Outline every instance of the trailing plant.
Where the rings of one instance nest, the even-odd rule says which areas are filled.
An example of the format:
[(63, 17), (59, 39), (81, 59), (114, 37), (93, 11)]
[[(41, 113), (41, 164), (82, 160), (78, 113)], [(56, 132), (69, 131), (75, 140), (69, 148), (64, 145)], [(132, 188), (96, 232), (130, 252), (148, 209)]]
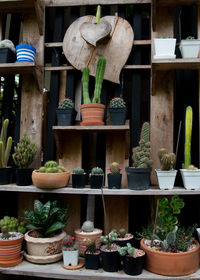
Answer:
[(113, 231), (111, 232), (107, 235), (103, 236), (102, 235), (100, 239), (102, 243), (104, 243), (106, 245), (106, 249), (109, 250), (111, 249), (111, 246), (113, 242), (117, 239), (117, 233)]
[(176, 161), (176, 155), (173, 153), (168, 153), (166, 149), (164, 148), (160, 148), (158, 152), (158, 156), (160, 161), (161, 166), (161, 170), (167, 170), (165, 171), (172, 170), (174, 168)]
[(60, 202), (56, 200), (51, 202), (52, 201), (49, 201), (43, 204), (43, 203), (38, 200), (34, 200), (34, 209), (33, 211), (29, 211), (27, 210), (24, 212), (26, 216), (25, 220), (27, 223), (27, 228), (37, 233), (38, 237), (48, 237), (56, 235), (56, 234), (66, 226), (68, 222), (71, 217), (71, 214), (68, 214), (68, 209), (67, 207), (63, 207)]
[(4, 168), (7, 167), (9, 157), (12, 145), (12, 137), (8, 137), (7, 142), (6, 141), (7, 131), (9, 123), (9, 120), (7, 119), (5, 119), (2, 126), (1, 130), (0, 141), (0, 168)]
[(27, 137), (26, 132), (24, 132), (24, 136), (20, 140), (16, 147), (14, 147), (14, 150), (15, 152), (12, 157), (13, 157), (14, 162), (18, 168), (28, 168), (29, 166), (33, 161), (35, 157), (36, 153), (35, 143), (31, 143), (30, 139)]
[(69, 109), (74, 108), (74, 103), (71, 98), (67, 98), (65, 99), (59, 103), (58, 109)]
[(57, 162), (53, 161), (48, 161), (44, 164), (46, 165), (42, 167), (40, 167), (39, 172), (42, 173), (61, 173), (66, 171), (64, 167), (59, 165), (58, 164)]
[(120, 174), (121, 168), (120, 168), (118, 163), (117, 162), (113, 162), (112, 164), (111, 162), (110, 168), (107, 169), (110, 170), (111, 174)]
[(111, 108), (126, 108), (126, 104), (124, 100), (122, 100), (124, 99), (119, 97), (115, 97), (111, 99), (109, 106)]
[(94, 223), (91, 221), (88, 220), (86, 221), (82, 224), (81, 230), (84, 232), (93, 232), (94, 230)]
[(75, 237), (71, 236), (72, 235), (68, 235), (62, 240), (61, 244), (62, 250), (67, 251), (72, 251), (77, 250), (77, 246), (75, 242)]
[(73, 174), (84, 174), (85, 172), (83, 168), (74, 168), (73, 170)]
[(98, 167), (94, 167), (93, 169), (92, 167), (91, 174), (94, 175), (103, 175), (104, 173), (102, 169)]

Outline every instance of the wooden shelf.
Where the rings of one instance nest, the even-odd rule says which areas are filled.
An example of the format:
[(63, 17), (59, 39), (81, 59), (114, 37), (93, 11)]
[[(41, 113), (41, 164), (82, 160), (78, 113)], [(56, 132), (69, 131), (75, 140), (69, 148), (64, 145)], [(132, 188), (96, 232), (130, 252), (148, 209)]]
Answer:
[[(77, 70), (72, 66), (62, 65), (64, 66), (47, 66), (43, 69), (46, 71), (62, 71)], [(151, 65), (126, 65), (122, 68), (125, 69), (134, 69), (132, 70), (137, 69), (135, 70), (140, 69), (151, 69)]]
[(56, 131), (78, 131), (83, 132), (92, 131), (97, 132), (95, 131), (99, 132), (114, 131), (127, 131), (129, 130), (129, 126), (128, 124), (126, 125), (113, 125), (95, 126), (82, 126), (78, 125), (72, 126), (53, 126), (53, 130)]
[(18, 12), (23, 13), (32, 12), (34, 9), (37, 20), (39, 31), (40, 35), (43, 35), (44, 15), (44, 1), (38, 0), (1, 0), (0, 3), (0, 13), (14, 13)]
[(179, 58), (181, 59), (156, 60), (152, 60), (152, 69), (154, 70), (163, 71), (181, 69), (199, 69), (200, 67), (200, 58)]
[(1, 63), (0, 66), (0, 75), (5, 76), (3, 75), (20, 74), (32, 74), (34, 77), (38, 88), (41, 93), (43, 90), (42, 86), (41, 88), (42, 82), (42, 77), (43, 73), (42, 69), (44, 68), (38, 66), (33, 62), (18, 62), (16, 63), (5, 63), (7, 64)]
[[(11, 184), (7, 185), (0, 185), (0, 191), (12, 192), (37, 193), (48, 193), (69, 194), (74, 194), (95, 195), (101, 195), (102, 193), (101, 189), (92, 189), (88, 186), (85, 187), (87, 188), (80, 189), (76, 188), (72, 188), (71, 186), (63, 188), (55, 189), (44, 189), (38, 188), (33, 185), (29, 186), (18, 186), (14, 184)], [(144, 195), (172, 195), (176, 194), (183, 195), (200, 195), (200, 189), (198, 190), (187, 190), (182, 187), (175, 187), (171, 190), (160, 190), (157, 185), (153, 187), (153, 186), (149, 188), (151, 189), (145, 190), (131, 190), (126, 188), (116, 189), (108, 189), (107, 187), (103, 188), (103, 194), (106, 195), (116, 195), (114, 196), (122, 195), (126, 196), (139, 195), (139, 196)]]

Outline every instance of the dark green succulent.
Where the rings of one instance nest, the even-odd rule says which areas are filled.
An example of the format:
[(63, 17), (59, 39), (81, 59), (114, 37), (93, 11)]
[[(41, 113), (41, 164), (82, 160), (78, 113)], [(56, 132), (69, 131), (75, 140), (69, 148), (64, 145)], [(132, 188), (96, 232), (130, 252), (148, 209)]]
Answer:
[(25, 220), (27, 223), (27, 228), (34, 231), (38, 233), (40, 237), (48, 237), (56, 235), (61, 230), (66, 226), (72, 214), (68, 214), (68, 208), (63, 207), (60, 202), (56, 200), (52, 202), (50, 201), (49, 201), (44, 204), (38, 200), (34, 200), (34, 210), (32, 211), (26, 211), (24, 212), (26, 216)]

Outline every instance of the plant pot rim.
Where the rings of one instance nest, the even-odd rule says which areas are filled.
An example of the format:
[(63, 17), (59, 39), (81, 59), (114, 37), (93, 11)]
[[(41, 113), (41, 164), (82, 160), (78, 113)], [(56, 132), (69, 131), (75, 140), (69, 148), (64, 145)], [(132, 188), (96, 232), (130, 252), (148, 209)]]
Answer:
[(133, 167), (127, 166), (126, 165), (125, 170), (131, 169), (129, 170), (142, 171), (147, 171), (147, 172), (153, 169), (152, 168), (152, 167), (143, 168), (137, 167)]
[(52, 173), (48, 173), (44, 172), (44, 173), (43, 172), (39, 172), (39, 171), (40, 170), (36, 169), (32, 171), (34, 172), (32, 173), (41, 174), (41, 176), (45, 176), (42, 174), (55, 174), (53, 175), (63, 174), (64, 173), (68, 174), (71, 172), (69, 170), (63, 171), (65, 172)]
[(74, 231), (77, 236), (82, 236), (86, 235), (93, 236), (94, 234), (94, 236), (98, 235), (102, 235), (103, 231), (103, 230), (96, 228), (93, 229), (97, 231), (93, 232), (86, 232), (84, 233), (80, 230), (82, 229), (77, 229)]
[(168, 173), (177, 173), (177, 170), (176, 169), (166, 170), (156, 169), (154, 170), (158, 173), (164, 172), (165, 174), (165, 172)]
[(96, 251), (97, 252), (93, 253), (88, 252), (87, 248), (86, 251), (83, 253), (86, 255), (92, 255), (99, 256), (101, 253), (100, 249), (96, 249)]
[[(24, 235), (21, 233), (17, 232), (16, 233), (20, 234), (14, 239), (4, 239), (0, 240), (0, 246), (7, 246), (16, 244), (21, 243), (24, 238)], [(14, 233), (15, 233), (15, 232), (11, 232)]]
[(200, 170), (200, 169), (194, 170), (184, 169), (180, 169), (180, 171), (185, 172), (199, 172)]
[(116, 240), (117, 241), (124, 241), (132, 239), (134, 236), (133, 234), (129, 233), (125, 234), (130, 236), (127, 236), (126, 238), (126, 236), (123, 238), (118, 237)]
[(145, 248), (145, 251), (152, 253), (155, 253), (156, 255), (165, 256), (169, 256), (169, 254), (172, 258), (176, 256), (181, 256), (193, 254), (194, 252), (199, 251), (200, 247), (200, 246), (197, 240), (194, 240), (194, 242), (196, 246), (195, 248), (186, 252), (173, 253), (169, 252), (158, 251), (154, 250), (151, 248), (147, 247), (145, 243), (144, 244), (145, 238), (142, 238), (140, 242), (142, 249)]
[(33, 50), (35, 52), (36, 52), (36, 48), (29, 44), (20, 44), (16, 46), (16, 50), (18, 50), (23, 48), (27, 48)]
[(90, 103), (88, 104), (84, 104), (80, 105), (80, 109), (92, 108), (96, 108), (95, 107), (104, 109), (105, 107), (105, 105), (103, 104), (94, 103)]
[(56, 235), (52, 237), (43, 237), (45, 238), (39, 237), (40, 238), (30, 236), (29, 233), (33, 231), (34, 230), (32, 230), (28, 231), (24, 236), (24, 240), (25, 238), (26, 242), (33, 243), (45, 243), (52, 242), (50, 243), (54, 242), (59, 241), (59, 240), (64, 238), (66, 236), (66, 232), (64, 231), (63, 231), (59, 234)]

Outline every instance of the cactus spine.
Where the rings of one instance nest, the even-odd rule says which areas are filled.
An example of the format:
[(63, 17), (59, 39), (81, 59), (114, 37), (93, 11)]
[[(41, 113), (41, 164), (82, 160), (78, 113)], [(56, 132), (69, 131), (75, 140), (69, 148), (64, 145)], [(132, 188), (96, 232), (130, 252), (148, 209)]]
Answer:
[(186, 108), (185, 125), (185, 157), (184, 168), (188, 168), (189, 165), (191, 165), (191, 143), (192, 129), (193, 113), (191, 105)]
[(7, 167), (8, 160), (12, 145), (12, 137), (8, 137), (7, 142), (6, 144), (6, 142), (7, 130), (9, 122), (8, 118), (7, 120), (6, 118), (3, 123), (2, 130), (1, 128), (0, 145), (0, 168), (4, 168)]
[(106, 64), (106, 59), (102, 57), (100, 57), (98, 61), (97, 66), (95, 78), (95, 85), (94, 96), (92, 102), (93, 103), (100, 103), (100, 99), (101, 91), (104, 75)]
[(82, 77), (83, 94), (83, 100), (84, 104), (88, 104), (91, 103), (91, 100), (90, 100), (88, 87), (89, 83), (89, 69), (88, 67), (84, 67)]

